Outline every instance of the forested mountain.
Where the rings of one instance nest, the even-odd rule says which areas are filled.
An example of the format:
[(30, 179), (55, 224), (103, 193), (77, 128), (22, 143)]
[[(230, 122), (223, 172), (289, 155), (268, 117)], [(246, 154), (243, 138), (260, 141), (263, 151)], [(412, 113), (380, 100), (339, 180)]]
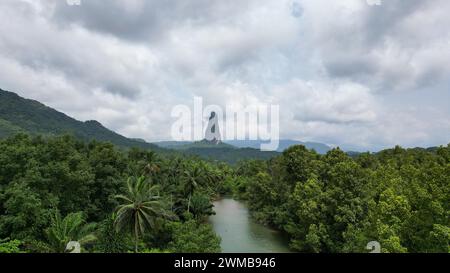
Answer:
[(137, 147), (145, 149), (162, 150), (157, 146), (140, 140), (130, 139), (116, 133), (106, 128), (97, 121), (89, 121), (83, 122), (76, 120), (37, 101), (26, 99), (21, 97), (14, 93), (6, 91), (0, 89), (0, 138), (11, 136), (20, 133), (27, 133), (33, 135), (53, 136), (67, 134), (73, 135), (81, 139), (88, 140), (108, 141), (120, 147)]

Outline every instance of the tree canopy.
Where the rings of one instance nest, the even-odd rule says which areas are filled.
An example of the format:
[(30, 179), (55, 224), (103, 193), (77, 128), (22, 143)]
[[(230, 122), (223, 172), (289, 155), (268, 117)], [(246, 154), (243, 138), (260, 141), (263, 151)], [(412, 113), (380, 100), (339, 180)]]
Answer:
[(44, 137), (19, 134), (0, 141), (0, 252), (64, 252), (68, 241), (79, 241), (83, 252), (119, 253), (124, 252), (220, 252), (220, 240), (206, 219), (214, 213), (213, 200), (224, 195), (230, 195), (247, 203), (253, 217), (259, 222), (286, 233), (290, 240), (290, 249), (300, 252), (367, 252), (366, 247), (370, 241), (380, 242), (382, 252), (441, 252), (448, 253), (450, 249), (450, 145), (430, 150), (394, 148), (373, 154), (365, 153), (351, 157), (339, 149), (333, 149), (323, 156), (300, 145), (291, 147), (278, 156), (268, 160), (246, 160), (234, 165), (203, 160), (195, 157), (180, 157), (137, 148), (123, 150), (110, 143), (94, 141), (86, 142), (70, 136)]

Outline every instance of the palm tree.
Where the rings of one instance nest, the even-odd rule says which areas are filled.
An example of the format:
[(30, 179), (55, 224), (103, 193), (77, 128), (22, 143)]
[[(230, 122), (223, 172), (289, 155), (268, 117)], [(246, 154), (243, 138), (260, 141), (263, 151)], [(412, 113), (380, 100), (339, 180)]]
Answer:
[(160, 167), (162, 163), (160, 159), (155, 152), (151, 151), (147, 153), (146, 160), (147, 163), (144, 168), (144, 174), (142, 175), (154, 175), (160, 172), (161, 168), (162, 167)]
[(125, 195), (117, 195), (116, 198), (124, 202), (116, 208), (116, 217), (114, 223), (115, 228), (118, 232), (123, 231), (128, 231), (133, 234), (135, 243), (135, 252), (138, 252), (138, 245), (139, 237), (145, 233), (149, 229), (154, 229), (156, 225), (156, 220), (161, 217), (171, 217), (171, 213), (167, 212), (164, 204), (156, 193), (157, 191), (157, 186), (153, 186), (147, 181), (145, 177), (141, 176), (140, 178), (134, 179), (129, 178), (127, 182), (127, 191)]
[(61, 253), (65, 252), (67, 244), (71, 241), (76, 241), (82, 244), (88, 243), (97, 239), (93, 233), (96, 227), (96, 224), (86, 224), (84, 214), (81, 212), (68, 214), (63, 220), (58, 210), (54, 215), (51, 222), (51, 226), (46, 230), (46, 234), (49, 244), (53, 251)]
[(207, 216), (214, 215), (215, 215), (215, 213), (213, 209), (214, 205), (212, 204), (210, 199), (208, 195), (206, 194), (197, 192), (192, 196), (191, 203), (191, 207), (192, 213), (196, 219), (200, 220), (204, 220)]
[(204, 178), (202, 170), (198, 164), (195, 163), (190, 165), (186, 171), (185, 169), (184, 176), (184, 190), (186, 195), (187, 193), (188, 197), (188, 207), (187, 211), (190, 212), (191, 199), (197, 188), (204, 182)]

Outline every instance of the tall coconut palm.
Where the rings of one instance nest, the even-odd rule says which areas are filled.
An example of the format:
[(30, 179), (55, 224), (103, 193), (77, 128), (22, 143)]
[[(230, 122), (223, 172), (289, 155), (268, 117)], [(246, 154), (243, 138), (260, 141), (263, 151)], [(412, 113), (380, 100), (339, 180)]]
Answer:
[(140, 178), (134, 179), (129, 178), (127, 182), (127, 191), (125, 195), (118, 195), (115, 197), (123, 203), (116, 208), (116, 217), (114, 223), (115, 228), (118, 232), (123, 231), (127, 231), (132, 233), (135, 241), (135, 252), (137, 252), (139, 239), (145, 232), (156, 227), (156, 220), (161, 217), (171, 217), (171, 213), (165, 209), (165, 205), (157, 194), (157, 186), (153, 186), (147, 181), (145, 177), (141, 176)]
[(142, 175), (148, 175), (152, 176), (155, 175), (161, 171), (161, 164), (163, 163), (161, 159), (159, 158), (155, 152), (150, 151), (150, 152), (147, 153), (146, 160), (147, 163), (144, 168), (144, 174)]
[(71, 241), (76, 241), (81, 244), (85, 244), (96, 240), (94, 233), (96, 226), (95, 224), (88, 224), (85, 222), (85, 218), (82, 212), (68, 214), (65, 218), (62, 218), (58, 210), (52, 218), (51, 226), (46, 230), (46, 234), (49, 244), (53, 252), (65, 252), (67, 244)]
[(188, 209), (187, 207), (188, 212), (190, 212), (191, 200), (192, 197), (198, 187), (203, 184), (204, 180), (204, 173), (201, 168), (198, 164), (194, 162), (194, 163), (190, 165), (184, 173), (184, 191), (185, 193), (188, 197)]
[(203, 193), (196, 192), (192, 197), (191, 202), (191, 207), (192, 213), (195, 218), (199, 220), (205, 220), (206, 218), (207, 217), (211, 215), (215, 215), (215, 213), (213, 209), (214, 205), (212, 204), (210, 199), (208, 195)]

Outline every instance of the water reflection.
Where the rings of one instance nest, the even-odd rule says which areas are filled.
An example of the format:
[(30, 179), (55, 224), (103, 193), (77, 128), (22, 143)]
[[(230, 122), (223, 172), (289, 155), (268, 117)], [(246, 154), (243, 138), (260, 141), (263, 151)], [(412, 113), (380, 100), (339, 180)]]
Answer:
[(278, 232), (257, 223), (251, 219), (249, 212), (245, 204), (235, 200), (227, 198), (214, 202), (216, 215), (210, 217), (210, 221), (213, 225), (216, 232), (222, 239), (221, 245), (223, 253), (280, 253), (289, 252), (287, 240)]

